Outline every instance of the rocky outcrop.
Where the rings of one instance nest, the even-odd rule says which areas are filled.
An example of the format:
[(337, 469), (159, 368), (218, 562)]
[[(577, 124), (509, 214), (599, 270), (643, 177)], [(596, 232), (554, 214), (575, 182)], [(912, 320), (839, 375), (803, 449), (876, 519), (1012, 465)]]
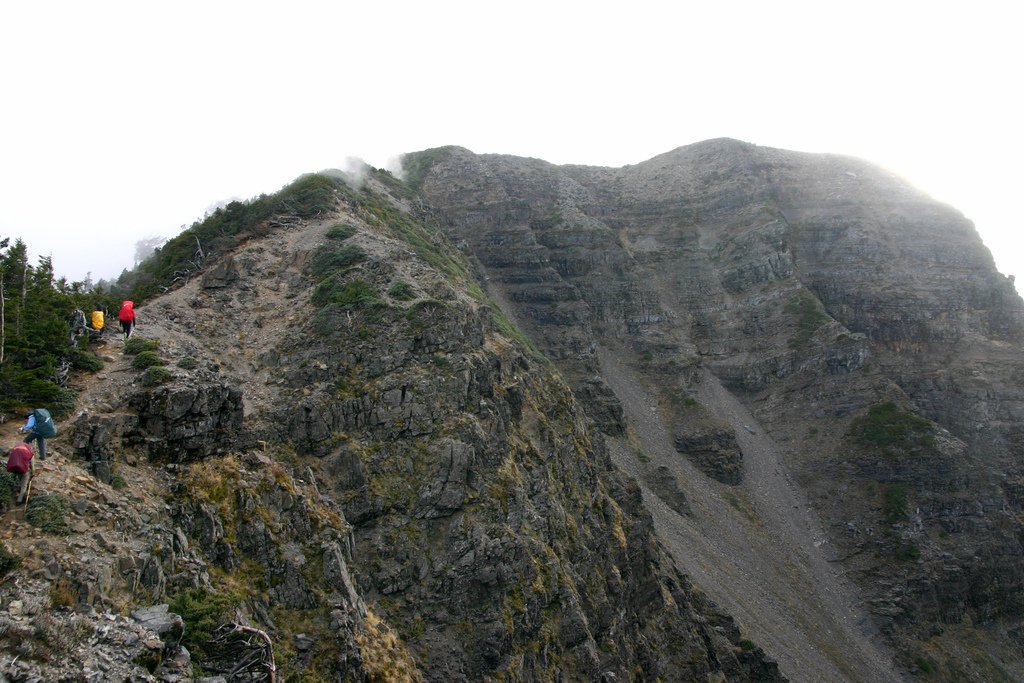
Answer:
[(72, 443), (76, 456), (86, 461), (97, 478), (109, 484), (115, 465), (115, 454), (119, 453), (134, 463), (137, 451), (156, 461), (185, 462), (227, 452), (252, 440), (239, 433), (243, 415), (242, 394), (238, 389), (226, 383), (198, 381), (190, 384), (178, 383), (133, 392), (122, 407), (125, 412), (103, 413), (83, 412), (77, 417), (72, 430)]
[(644, 481), (654, 494), (679, 515), (689, 515), (691, 511), (685, 495), (680, 489), (677, 481), (668, 467), (661, 465)]
[(742, 478), (742, 453), (733, 431), (728, 425), (710, 420), (702, 420), (693, 422), (677, 428), (674, 434), (674, 445), (679, 452), (687, 457), (706, 475), (723, 483), (733, 485), (738, 484)]
[(144, 442), (150, 458), (180, 462), (228, 452), (235, 445), (244, 445), (244, 439), (240, 440), (239, 435), (243, 415), (242, 396), (240, 389), (222, 382), (193, 384), (186, 386), (174, 384), (135, 394), (128, 404), (139, 414), (138, 435)]

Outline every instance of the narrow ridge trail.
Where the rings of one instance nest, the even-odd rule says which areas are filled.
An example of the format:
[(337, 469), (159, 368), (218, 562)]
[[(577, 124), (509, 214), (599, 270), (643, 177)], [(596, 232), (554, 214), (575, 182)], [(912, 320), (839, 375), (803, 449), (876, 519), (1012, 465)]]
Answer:
[[(733, 426), (744, 456), (744, 482), (732, 487), (708, 478), (674, 449), (671, 432), (660, 415), (659, 401), (635, 373), (604, 348), (598, 349), (603, 375), (621, 402), (632, 430), (626, 438), (607, 438), (615, 463), (640, 481), (659, 535), (681, 567), (699, 587), (736, 619), (745, 633), (778, 660), (783, 673), (796, 683), (901, 681), (889, 652), (838, 564), (831, 564), (826, 538), (796, 486), (789, 479), (774, 444), (747, 409), (708, 372), (697, 389), (697, 398), (717, 417)], [(645, 475), (664, 465), (674, 475), (691, 508), (691, 515), (681, 516), (666, 505), (644, 484)]]

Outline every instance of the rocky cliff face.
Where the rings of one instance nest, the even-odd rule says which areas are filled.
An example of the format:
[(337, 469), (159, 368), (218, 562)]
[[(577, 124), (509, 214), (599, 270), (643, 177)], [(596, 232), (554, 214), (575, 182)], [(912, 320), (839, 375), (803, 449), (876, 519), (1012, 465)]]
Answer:
[[(21, 563), (0, 588), (0, 670), (15, 678), (58, 679), (78, 668), (92, 681), (106, 677), (172, 681), (219, 673), (227, 680), (504, 680), (784, 680), (776, 664), (682, 574), (657, 537), (637, 483), (613, 466), (608, 448), (559, 374), (476, 285), (464, 256), (410, 210), (411, 192), (386, 174), (373, 174), (363, 189), (339, 191), (334, 214), (313, 222), (296, 221), (243, 243), (198, 278), (139, 309), (142, 334), (156, 342), (164, 373), (132, 370), (132, 347), (106, 342), (107, 368), (84, 387), (81, 409), (62, 448), (57, 441), (35, 487), (60, 524), (16, 526), (4, 543)], [(600, 382), (592, 395), (607, 402), (608, 423), (622, 420), (611, 392)]]
[[(888, 660), (891, 677), (900, 669), (934, 677), (1014, 678), (1024, 672), (1018, 625), (1024, 611), (1020, 427), (1024, 402), (1024, 306), (1011, 281), (996, 272), (990, 255), (967, 220), (879, 169), (850, 158), (792, 153), (715, 139), (620, 169), (579, 167), (444, 148), (410, 156), (411, 180), (450, 236), (475, 258), (493, 296), (556, 363), (620, 457), (615, 462), (638, 475), (654, 498), (666, 503), (666, 487), (677, 486), (691, 504), (657, 516), (662, 534), (685, 535), (720, 561), (731, 561), (763, 535), (756, 525), (795, 525), (793, 565), (807, 565), (794, 579), (849, 592), (850, 601), (865, 604), (879, 636), (864, 628), (849, 638)], [(707, 576), (701, 587), (753, 623), (759, 606), (722, 577)], [(711, 523), (714, 516), (753, 530), (728, 551), (706, 542), (689, 525)], [(778, 624), (753, 630), (795, 679), (802, 665), (772, 635)], [(806, 627), (793, 630), (824, 667), (844, 659)], [(898, 434), (899, 414), (926, 419), (928, 438), (911, 448)], [(772, 517), (780, 491), (810, 512)], [(676, 560), (697, 574), (693, 547), (673, 546)], [(837, 675), (854, 680), (878, 675), (847, 670)], [(781, 603), (794, 602), (784, 589), (768, 587)], [(899, 410), (881, 417), (877, 407), (891, 404)], [(668, 442), (693, 464), (679, 463)], [(844, 622), (846, 601), (834, 620)], [(831, 577), (826, 564), (843, 568)]]

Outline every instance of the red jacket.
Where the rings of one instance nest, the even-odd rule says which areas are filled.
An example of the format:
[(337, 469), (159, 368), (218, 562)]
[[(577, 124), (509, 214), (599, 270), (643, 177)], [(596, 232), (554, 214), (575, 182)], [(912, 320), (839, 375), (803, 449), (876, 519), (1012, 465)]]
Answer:
[(11, 449), (6, 466), (7, 471), (23, 474), (30, 470), (30, 462), (34, 455), (32, 447), (28, 444), (21, 442)]
[(122, 303), (119, 314), (119, 320), (122, 322), (133, 322), (135, 319), (135, 314), (133, 309), (134, 305), (133, 301), (127, 300)]

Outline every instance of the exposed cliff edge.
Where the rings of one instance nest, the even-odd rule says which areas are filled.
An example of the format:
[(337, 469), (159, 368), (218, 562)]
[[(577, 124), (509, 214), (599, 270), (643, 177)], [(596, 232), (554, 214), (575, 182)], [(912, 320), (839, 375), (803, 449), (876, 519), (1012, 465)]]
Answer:
[[(618, 169), (552, 165), (541, 161), (442, 148), (407, 156), (410, 178), (448, 234), (474, 257), (494, 299), (504, 302), (529, 337), (557, 363), (609, 440), (616, 462), (644, 483), (661, 534), (682, 566), (779, 658), (785, 672), (799, 680), (879, 679), (854, 662), (875, 658), (883, 666), (892, 645), (897, 669), (939, 679), (1014, 680), (1024, 675), (1020, 627), (1024, 605), (1021, 427), (1024, 410), (1024, 305), (966, 218), (878, 168), (852, 158), (794, 153), (723, 139), (686, 146), (642, 163)], [(737, 450), (687, 417), (696, 403), (736, 438)], [(766, 606), (783, 616), (765, 619)]]
[(220, 675), (229, 680), (542, 680), (784, 680), (775, 663), (678, 570), (656, 535), (636, 482), (619, 472), (565, 382), (478, 288), (462, 255), (411, 211), (412, 193), (385, 173), (372, 173), (360, 190), (338, 187), (333, 210), (317, 220), (293, 220), (265, 229), (208, 265), (204, 274), (140, 308), (138, 338), (125, 348), (110, 338), (102, 350), (108, 367), (84, 383), (79, 415), (51, 447), (32, 494), (52, 513), (52, 525), (8, 509), (4, 546), (20, 561), (0, 586), (0, 670), (14, 679), (181, 680)]

